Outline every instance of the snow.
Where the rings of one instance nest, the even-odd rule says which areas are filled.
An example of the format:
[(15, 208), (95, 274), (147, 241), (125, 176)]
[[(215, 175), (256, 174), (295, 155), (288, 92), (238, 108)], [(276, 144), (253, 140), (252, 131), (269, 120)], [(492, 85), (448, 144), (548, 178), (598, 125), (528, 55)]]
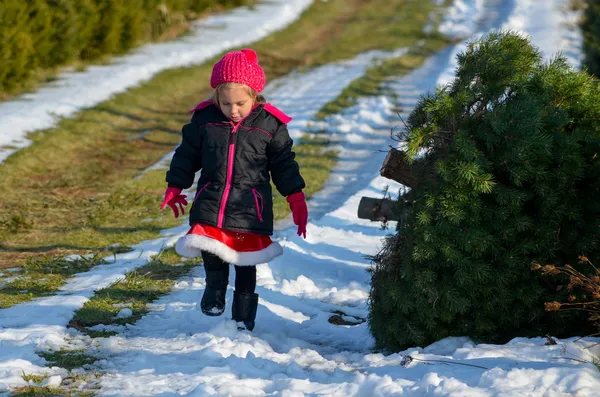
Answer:
[(57, 375), (53, 376), (51, 376), (45, 379), (41, 382), (41, 386), (44, 387), (52, 388), (56, 388), (60, 386), (62, 381), (62, 377)]
[(121, 319), (128, 318), (132, 316), (133, 315), (133, 311), (129, 308), (126, 308), (122, 309), (117, 313), (116, 318)]
[[(297, 139), (308, 130), (319, 131), (319, 127), (314, 124), (314, 116), (323, 106), (340, 95), (345, 87), (365, 73), (368, 68), (386, 59), (398, 57), (406, 53), (408, 49), (402, 48), (392, 52), (378, 51), (370, 51), (359, 55), (352, 59), (318, 67), (306, 73), (293, 72), (285, 77), (272, 81), (264, 92), (269, 101), (282, 109), (294, 108), (294, 116), (292, 122), (287, 126), (292, 138)], [(302, 102), (304, 106), (298, 106), (298, 102)]]
[[(393, 107), (399, 106), (405, 118), (422, 94), (433, 89), (454, 68), (454, 56), (461, 43), (439, 52), (418, 69), (397, 81), (390, 81), (387, 88), (397, 93), (397, 103), (384, 96), (359, 99), (354, 107), (320, 121), (314, 118), (315, 112), (368, 67), (369, 63), (390, 53), (369, 53), (344, 62), (289, 76), (269, 83), (267, 97), (296, 120), (290, 126), (296, 137), (303, 129), (315, 135), (324, 130), (340, 152), (340, 159), (325, 188), (310, 200), (310, 217), (306, 241), (297, 236), (289, 221), (281, 222), (274, 237), (284, 247), (285, 255), (257, 268), (257, 289), (260, 299), (255, 331), (238, 331), (236, 323), (229, 319), (233, 289), (228, 289), (225, 315), (216, 318), (202, 315), (199, 304), (205, 284), (203, 267), (197, 266), (190, 275), (177, 280), (172, 292), (152, 304), (150, 313), (135, 323), (122, 326), (95, 326), (94, 330), (115, 330), (119, 335), (94, 340), (66, 327), (73, 314), (99, 289), (112, 284), (187, 233), (187, 224), (163, 231), (161, 238), (136, 244), (131, 252), (116, 255), (110, 263), (74, 276), (59, 294), (0, 311), (0, 391), (29, 384), (21, 378), (24, 374), (47, 374), (49, 385), (69, 376), (67, 370), (47, 367), (37, 352), (65, 349), (83, 350), (99, 359), (95, 364), (107, 372), (100, 380), (98, 395), (139, 396), (376, 396), (486, 396), (593, 397), (600, 391), (600, 373), (591, 362), (600, 352), (599, 338), (557, 340), (555, 345), (547, 344), (547, 338), (517, 338), (504, 345), (477, 344), (466, 337), (445, 338), (433, 344), (387, 355), (374, 351), (374, 342), (368, 328), (369, 262), (366, 256), (376, 254), (385, 235), (394, 231), (393, 221), (385, 231), (376, 223), (356, 218), (357, 206), (362, 196), (381, 197), (385, 185), (390, 185), (389, 193), (396, 194), (401, 186), (377, 175), (388, 145), (397, 144), (389, 138), (391, 129), (402, 127)], [(555, 7), (563, 2), (501, 1), (484, 1), (473, 35), (503, 26), (524, 29), (550, 53), (558, 49), (573, 50), (574, 60), (578, 55), (577, 38), (562, 23), (572, 17)], [(334, 314), (358, 325), (334, 325), (328, 321)]]
[[(550, 60), (560, 52), (574, 68), (580, 68), (582, 60), (582, 36), (577, 26), (578, 12), (568, 10), (569, 0), (487, 0), (482, 5), (481, 0), (458, 0), (453, 3), (448, 14), (441, 24), (449, 36), (476, 39), (493, 29), (499, 29), (516, 31), (524, 33), (529, 36), (531, 43), (539, 48), (546, 60)], [(436, 85), (446, 85), (453, 79), (457, 64), (456, 59), (457, 54), (466, 50), (467, 46), (466, 41), (454, 46), (446, 69), (436, 81)], [(463, 24), (461, 9), (474, 11), (475, 23)]]
[(472, 36), (477, 29), (477, 23), (482, 19), (484, 0), (455, 0), (452, 4), (446, 11), (445, 16), (438, 28), (439, 31), (447, 36), (454, 38), (466, 38)]
[(197, 22), (194, 26), (191, 33), (176, 41), (147, 45), (135, 50), (132, 54), (117, 58), (109, 65), (91, 66), (84, 72), (66, 72), (59, 75), (57, 81), (33, 93), (20, 96), (16, 100), (0, 103), (0, 163), (16, 151), (31, 144), (26, 135), (30, 132), (55, 126), (61, 118), (68, 117), (83, 109), (92, 107), (116, 94), (151, 78), (157, 73), (166, 69), (200, 64), (224, 51), (245, 46), (287, 26), (299, 17), (302, 12), (312, 4), (313, 0), (268, 0), (250, 8), (240, 7), (226, 13), (212, 16)]

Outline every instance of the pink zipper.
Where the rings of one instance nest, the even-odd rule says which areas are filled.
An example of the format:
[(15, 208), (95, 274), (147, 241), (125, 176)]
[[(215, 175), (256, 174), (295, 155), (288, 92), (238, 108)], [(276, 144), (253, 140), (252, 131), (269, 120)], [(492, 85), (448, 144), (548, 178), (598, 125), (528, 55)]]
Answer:
[(241, 124), (241, 120), (237, 125), (233, 123), (232, 132), (230, 136), (230, 141), (228, 153), (228, 162), (226, 180), (226, 184), (223, 195), (219, 211), (217, 227), (219, 228), (223, 228), (225, 209), (231, 187), (231, 182), (233, 171), (235, 148), (235, 144), (234, 135)]
[[(257, 215), (260, 222), (263, 222), (263, 218), (262, 215), (264, 208), (264, 201), (261, 194), (256, 190), (257, 189), (251, 188), (254, 197), (256, 209), (257, 211)], [(259, 206), (259, 201), (258, 199), (260, 196), (260, 204)]]
[(233, 172), (235, 149), (235, 141), (234, 136), (237, 130), (242, 123), (252, 112), (260, 104), (255, 104), (249, 113), (236, 124), (231, 120), (232, 130), (230, 137), (230, 142), (228, 152), (228, 162), (226, 180), (226, 184), (222, 198), (219, 210), (217, 226), (219, 228), (223, 228), (225, 209), (230, 191), (231, 187), (231, 181)]
[(190, 209), (190, 214), (193, 209), (195, 205), (198, 198), (198, 197), (203, 190), (211, 184), (211, 182), (207, 182), (199, 191), (198, 190), (194, 198), (194, 201)]

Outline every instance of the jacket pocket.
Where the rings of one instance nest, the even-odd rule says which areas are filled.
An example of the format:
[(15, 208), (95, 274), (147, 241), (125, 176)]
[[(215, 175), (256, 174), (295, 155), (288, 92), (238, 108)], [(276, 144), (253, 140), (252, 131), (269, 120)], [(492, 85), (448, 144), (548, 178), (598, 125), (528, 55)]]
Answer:
[(208, 182), (201, 187), (196, 193), (194, 200), (190, 209), (190, 214), (194, 208), (194, 207), (199, 196), (205, 188), (207, 188), (211, 183), (212, 182)]
[(251, 188), (254, 199), (257, 216), (260, 222), (263, 222), (263, 217), (262, 215), (264, 207), (264, 201), (262, 196), (255, 188)]

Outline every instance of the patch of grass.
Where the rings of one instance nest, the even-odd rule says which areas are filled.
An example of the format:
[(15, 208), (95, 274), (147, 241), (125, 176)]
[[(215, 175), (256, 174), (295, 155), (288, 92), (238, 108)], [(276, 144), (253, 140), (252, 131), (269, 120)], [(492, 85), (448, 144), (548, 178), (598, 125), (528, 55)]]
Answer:
[(369, 50), (391, 50), (414, 45), (416, 42), (440, 36), (435, 32), (428, 33), (423, 30), (429, 21), (429, 16), (436, 7), (433, 2), (409, 0), (328, 0), (328, 2), (316, 1), (303, 15), (301, 19), (280, 33), (272, 35), (262, 40), (254, 46), (261, 54), (267, 54), (282, 61), (302, 60), (300, 66), (312, 66), (321, 65), (352, 57)]
[(27, 386), (29, 387), (15, 388), (11, 394), (11, 397), (55, 397), (59, 396), (70, 397), (89, 397), (94, 396), (97, 394), (91, 391), (65, 390), (57, 388), (53, 388), (37, 386)]
[[(180, 129), (190, 118), (187, 110), (210, 95), (209, 78), (216, 57), (201, 66), (164, 71), (151, 80), (90, 109), (79, 112), (74, 118), (60, 120), (56, 128), (31, 133), (32, 145), (17, 152), (0, 165), (0, 250), (0, 267), (20, 266), (30, 257), (104, 252), (115, 243), (125, 246), (158, 237), (161, 230), (181, 224), (169, 211), (158, 210), (165, 189), (164, 170), (144, 171), (180, 143)], [(315, 2), (293, 25), (252, 45), (258, 52), (261, 64), (271, 80), (293, 70), (350, 58), (370, 49), (392, 49), (411, 46), (421, 40), (431, 38), (422, 29), (433, 6), (430, 2), (407, 0), (331, 0)], [(307, 142), (299, 142), (296, 150), (307, 184), (306, 195), (320, 190), (335, 162), (331, 156), (321, 156), (322, 146), (310, 144), (306, 149), (300, 148)], [(276, 212), (277, 218), (286, 216), (289, 210), (278, 198)]]
[(88, 355), (82, 350), (68, 350), (64, 349), (56, 352), (44, 352), (38, 353), (41, 357), (45, 358), (49, 367), (53, 367), (57, 366), (66, 369), (70, 371), (69, 375), (62, 380), (60, 387), (54, 388), (45, 387), (40, 385), (47, 376), (32, 375), (27, 377), (26, 381), (32, 381), (37, 384), (21, 388), (14, 390), (12, 395), (26, 395), (37, 396), (41, 395), (64, 396), (92, 396), (96, 394), (94, 391), (100, 388), (98, 380), (102, 375), (101, 373), (92, 369), (85, 372), (72, 370), (91, 366), (98, 359)]
[(60, 350), (55, 352), (42, 352), (38, 354), (48, 361), (48, 366), (56, 366), (70, 370), (83, 367), (85, 365), (93, 364), (97, 359), (84, 353), (83, 351)]
[(28, 258), (25, 262), (24, 266), (17, 272), (13, 272), (11, 281), (5, 282), (0, 288), (0, 308), (6, 308), (39, 297), (45, 296), (56, 293), (66, 280), (74, 275), (74, 274), (87, 271), (93, 267), (104, 262), (98, 254), (89, 258), (83, 257), (72, 260), (68, 260), (64, 258), (36, 257)]
[[(148, 312), (148, 304), (170, 292), (176, 280), (188, 273), (195, 266), (201, 263), (200, 259), (185, 260), (175, 253), (174, 248), (164, 249), (146, 265), (135, 270), (126, 275), (124, 279), (96, 292), (95, 296), (76, 312), (73, 318), (68, 325), (93, 338), (100, 337), (107, 337), (118, 333), (114, 332), (93, 331), (88, 328), (98, 324), (115, 325), (133, 324)], [(103, 375), (98, 372), (91, 371), (84, 374), (74, 374), (63, 381), (64, 385), (72, 388), (50, 389), (36, 386), (18, 389), (18, 395), (28, 395), (37, 396), (52, 392), (56, 393), (50, 395), (79, 396), (95, 395), (90, 391), (73, 391), (77, 384), (86, 384), (88, 390), (91, 378), (98, 379)], [(40, 356), (46, 359), (48, 366), (57, 366), (71, 371), (85, 366), (92, 365), (98, 359), (80, 350), (61, 350), (56, 352), (40, 352)], [(134, 312), (130, 318), (116, 318), (117, 314), (126, 306)], [(29, 375), (27, 381), (32, 380), (36, 383), (42, 383), (44, 376)]]
[(45, 379), (49, 377), (47, 374), (41, 375), (31, 374), (27, 374), (23, 373), (22, 375), (22, 379), (27, 382), (31, 382), (32, 381), (35, 383), (40, 383)]
[(394, 98), (395, 93), (386, 91), (384, 83), (394, 78), (400, 77), (422, 65), (428, 57), (448, 44), (448, 41), (438, 38), (434, 38), (426, 41), (419, 45), (414, 46), (405, 54), (399, 57), (387, 59), (381, 63), (372, 67), (362, 76), (355, 80), (338, 95), (338, 97), (326, 104), (317, 114), (317, 118), (322, 119), (329, 115), (338, 113), (347, 108), (354, 106), (360, 97), (380, 95), (387, 95)]
[[(195, 266), (201, 263), (201, 259), (184, 260), (180, 257), (171, 248), (163, 251), (147, 264), (129, 273), (121, 280), (105, 288), (98, 291), (92, 299), (85, 303), (83, 307), (77, 311), (68, 326), (75, 328), (91, 337), (108, 336), (105, 332), (99, 332), (87, 329), (99, 324), (110, 325), (118, 325), (133, 324), (148, 312), (148, 304), (170, 292), (176, 280), (188, 273)], [(116, 318), (117, 315), (125, 306), (132, 310), (132, 316), (125, 318)]]
[(0, 221), (0, 227), (7, 230), (10, 233), (17, 233), (31, 229), (31, 222), (29, 222), (20, 215), (14, 215), (10, 218), (2, 221)]

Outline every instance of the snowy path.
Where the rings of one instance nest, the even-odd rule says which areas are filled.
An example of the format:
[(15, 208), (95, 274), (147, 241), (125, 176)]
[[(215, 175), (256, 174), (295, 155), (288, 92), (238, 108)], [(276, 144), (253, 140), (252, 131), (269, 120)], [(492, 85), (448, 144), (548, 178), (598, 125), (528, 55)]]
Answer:
[[(0, 391), (24, 384), (22, 373), (46, 373), (63, 377), (66, 371), (58, 370), (49, 371), (44, 366), (44, 361), (34, 352), (38, 350), (58, 350), (65, 345), (85, 346), (85, 342), (77, 337), (71, 338), (66, 326), (76, 310), (81, 307), (93, 294), (96, 289), (104, 288), (122, 277), (126, 273), (144, 264), (164, 247), (173, 245), (175, 240), (188, 230), (186, 224), (164, 232), (165, 237), (136, 245), (131, 253), (117, 255), (113, 264), (97, 267), (89, 272), (79, 274), (68, 282), (59, 294), (2, 310), (0, 317), (0, 357), (7, 359), (0, 362)], [(321, 106), (333, 99), (352, 81), (363, 74), (368, 67), (379, 59), (402, 54), (404, 49), (393, 52), (374, 51), (360, 55), (353, 59), (317, 68), (305, 74), (292, 74), (287, 79), (273, 80), (266, 89), (266, 94), (278, 104), (292, 97), (296, 99), (285, 111), (295, 118), (289, 127), (297, 137), (301, 128), (318, 129), (323, 126), (311, 126), (310, 121)], [(343, 165), (346, 180), (355, 179), (350, 173), (356, 170), (356, 158), (368, 159), (372, 152), (386, 146), (389, 131), (369, 129), (365, 134), (353, 134), (355, 141), (359, 140), (363, 142), (359, 151), (350, 148), (342, 133), (331, 137), (340, 141), (344, 150), (342, 157), (352, 160), (350, 165)], [(364, 318), (366, 311), (364, 306), (360, 311), (350, 313)], [(358, 261), (362, 260), (359, 246), (353, 256)], [(363, 301), (367, 291), (362, 291), (359, 298)], [(375, 195), (381, 191), (379, 187), (370, 194)], [(360, 262), (362, 274), (366, 265)], [(152, 167), (165, 167), (164, 162)], [(373, 177), (369, 170), (367, 182)], [(334, 178), (341, 176), (338, 171)], [(357, 295), (352, 290), (350, 295)]]
[[(360, 196), (379, 196), (383, 185), (391, 183), (377, 176), (389, 140), (389, 130), (400, 125), (388, 97), (361, 98), (357, 106), (321, 122), (314, 122), (311, 116), (319, 107), (304, 108), (306, 94), (315, 97), (332, 95), (325, 83), (335, 77), (340, 85), (361, 70), (359, 57), (352, 66), (333, 65), (304, 74), (299, 74), (271, 83), (269, 98), (297, 120), (296, 129), (327, 130), (342, 150), (340, 162), (324, 191), (312, 199), (307, 241), (298, 238), (290, 227), (276, 235), (286, 252), (284, 256), (259, 267), (258, 292), (261, 298), (255, 332), (238, 332), (227, 316), (212, 318), (202, 315), (197, 306), (204, 286), (202, 267), (197, 267), (192, 275), (179, 280), (173, 292), (155, 303), (152, 312), (132, 326), (121, 327), (119, 336), (95, 340), (89, 352), (105, 359), (97, 363), (109, 371), (101, 380), (101, 395), (280, 396), (405, 396), (593, 396), (600, 387), (600, 374), (594, 366), (569, 360), (574, 357), (590, 360), (590, 353), (600, 354), (600, 349), (583, 350), (587, 342), (561, 341), (557, 346), (545, 346), (546, 338), (517, 339), (506, 345), (475, 345), (465, 338), (448, 338), (426, 348), (416, 348), (386, 356), (370, 352), (374, 344), (366, 323), (353, 326), (335, 326), (327, 321), (336, 309), (346, 313), (348, 320), (366, 318), (369, 287), (368, 260), (363, 256), (376, 253), (385, 232), (377, 225), (355, 217)], [(165, 232), (164, 238), (139, 244), (132, 253), (118, 255), (116, 263), (76, 276), (59, 296), (40, 300), (2, 311), (0, 322), (0, 382), (12, 386), (23, 384), (20, 371), (64, 375), (64, 371), (45, 368), (35, 351), (51, 348), (89, 346), (90, 341), (64, 328), (74, 311), (90, 297), (94, 290), (122, 276), (124, 272), (142, 264), (164, 245), (171, 245), (187, 229), (187, 225)], [(421, 94), (447, 80), (455, 65), (454, 55), (462, 44), (439, 52), (416, 71), (389, 85), (397, 94), (405, 118)], [(492, 0), (482, 3), (481, 16), (472, 33), (533, 18), (543, 21), (564, 21), (557, 9), (525, 0), (513, 2), (514, 7)], [(552, 50), (569, 49), (578, 38), (555, 26), (548, 26), (536, 32)], [(283, 103), (293, 86), (306, 88), (294, 102)], [(446, 364), (407, 363), (404, 355), (423, 360), (445, 360)], [(230, 313), (231, 289), (226, 314)], [(398, 191), (396, 183), (389, 191)], [(460, 365), (467, 363), (485, 368)]]
[(0, 103), (0, 163), (16, 151), (32, 143), (25, 137), (29, 132), (55, 126), (61, 117), (68, 117), (83, 109), (94, 106), (112, 96), (151, 78), (157, 73), (166, 69), (200, 64), (226, 50), (243, 46), (256, 41), (292, 23), (312, 4), (313, 0), (269, 0), (260, 3), (252, 8), (242, 7), (198, 21), (190, 34), (174, 41), (147, 45), (133, 51), (128, 55), (116, 58), (112, 64), (90, 66), (86, 71), (62, 73), (57, 81), (42, 88), (33, 93), (24, 95), (14, 100)]
[[(114, 337), (101, 340), (90, 352), (106, 358), (102, 366), (109, 372), (101, 380), (101, 395), (278, 396), (372, 396), (395, 395), (420, 396), (428, 395), (451, 396), (540, 395), (565, 396), (575, 392), (588, 397), (600, 386), (600, 377), (595, 367), (568, 361), (568, 357), (587, 357), (580, 344), (566, 341), (560, 346), (545, 346), (546, 339), (517, 339), (504, 346), (475, 345), (466, 338), (448, 338), (424, 349), (418, 348), (387, 356), (369, 353), (374, 345), (366, 324), (344, 327), (332, 325), (327, 320), (336, 309), (361, 319), (367, 315), (368, 278), (367, 263), (361, 255), (375, 253), (383, 232), (374, 224), (357, 219), (356, 212), (358, 201), (362, 195), (377, 195), (386, 180), (376, 176), (378, 167), (362, 169), (370, 178), (361, 189), (354, 188), (343, 205), (308, 225), (308, 240), (301, 240), (289, 229), (277, 235), (286, 249), (286, 256), (259, 267), (258, 292), (261, 298), (256, 328), (252, 333), (236, 331), (234, 323), (226, 318), (209, 318), (199, 313), (198, 304), (204, 285), (202, 268), (197, 268), (193, 276), (180, 280), (174, 292), (157, 302), (152, 313)], [(340, 132), (351, 126), (354, 131), (386, 134), (394, 120), (383, 110), (391, 105), (383, 98), (367, 98), (356, 107), (328, 120)], [(409, 109), (422, 91), (430, 89), (446, 66), (451, 48), (429, 60), (425, 65), (393, 85), (401, 96), (401, 103)], [(428, 365), (414, 361), (403, 366), (405, 353), (422, 360), (446, 360), (448, 365)], [(383, 154), (376, 154), (365, 165), (380, 165)], [(460, 364), (478, 365), (485, 368), (466, 367)], [(228, 292), (229, 314), (232, 290)]]
[[(464, 338), (450, 338), (426, 349), (413, 349), (410, 353), (415, 358), (451, 361), (486, 366), (488, 370), (448, 365), (432, 367), (415, 362), (401, 367), (403, 355), (368, 354), (373, 342), (365, 323), (349, 327), (338, 327), (326, 321), (337, 309), (356, 318), (365, 318), (367, 311), (368, 284), (367, 263), (362, 256), (377, 252), (379, 239), (385, 234), (376, 225), (356, 219), (356, 208), (361, 195), (377, 196), (388, 181), (376, 176), (384, 154), (374, 150), (398, 121), (390, 110), (392, 104), (384, 96), (360, 100), (357, 106), (321, 123), (311, 123), (308, 128), (326, 128), (334, 138), (345, 136), (340, 166), (325, 190), (313, 200), (307, 240), (300, 240), (290, 228), (277, 235), (286, 250), (286, 256), (259, 267), (258, 292), (262, 299), (254, 333), (236, 332), (234, 323), (223, 318), (209, 318), (199, 314), (197, 306), (203, 287), (203, 270), (198, 268), (193, 276), (180, 282), (175, 292), (158, 302), (153, 313), (114, 337), (105, 339), (94, 353), (108, 357), (104, 367), (111, 372), (102, 379), (102, 395), (291, 395), (363, 396), (402, 393), (409, 395), (495, 395), (506, 393), (554, 392), (558, 395), (574, 392), (589, 396), (600, 384), (600, 376), (592, 365), (582, 367), (565, 361), (562, 348), (579, 357), (586, 356), (579, 345), (566, 342), (561, 348), (544, 346), (546, 339), (516, 340), (505, 346), (476, 346)], [(448, 48), (429, 60), (423, 67), (391, 85), (398, 94), (404, 118), (423, 92), (431, 90), (453, 64), (454, 48)], [(503, 25), (509, 16), (502, 13), (506, 5), (497, 2), (484, 6), (483, 16), (496, 14), (487, 23)], [(345, 204), (338, 208), (320, 207), (325, 216), (314, 216), (315, 201)], [(553, 385), (547, 382), (558, 372), (562, 381)], [(286, 108), (293, 117), (295, 109), (291, 101)], [(372, 147), (368, 143), (374, 136), (380, 137)], [(309, 77), (320, 83), (317, 73)], [(339, 189), (333, 189), (337, 176)]]

